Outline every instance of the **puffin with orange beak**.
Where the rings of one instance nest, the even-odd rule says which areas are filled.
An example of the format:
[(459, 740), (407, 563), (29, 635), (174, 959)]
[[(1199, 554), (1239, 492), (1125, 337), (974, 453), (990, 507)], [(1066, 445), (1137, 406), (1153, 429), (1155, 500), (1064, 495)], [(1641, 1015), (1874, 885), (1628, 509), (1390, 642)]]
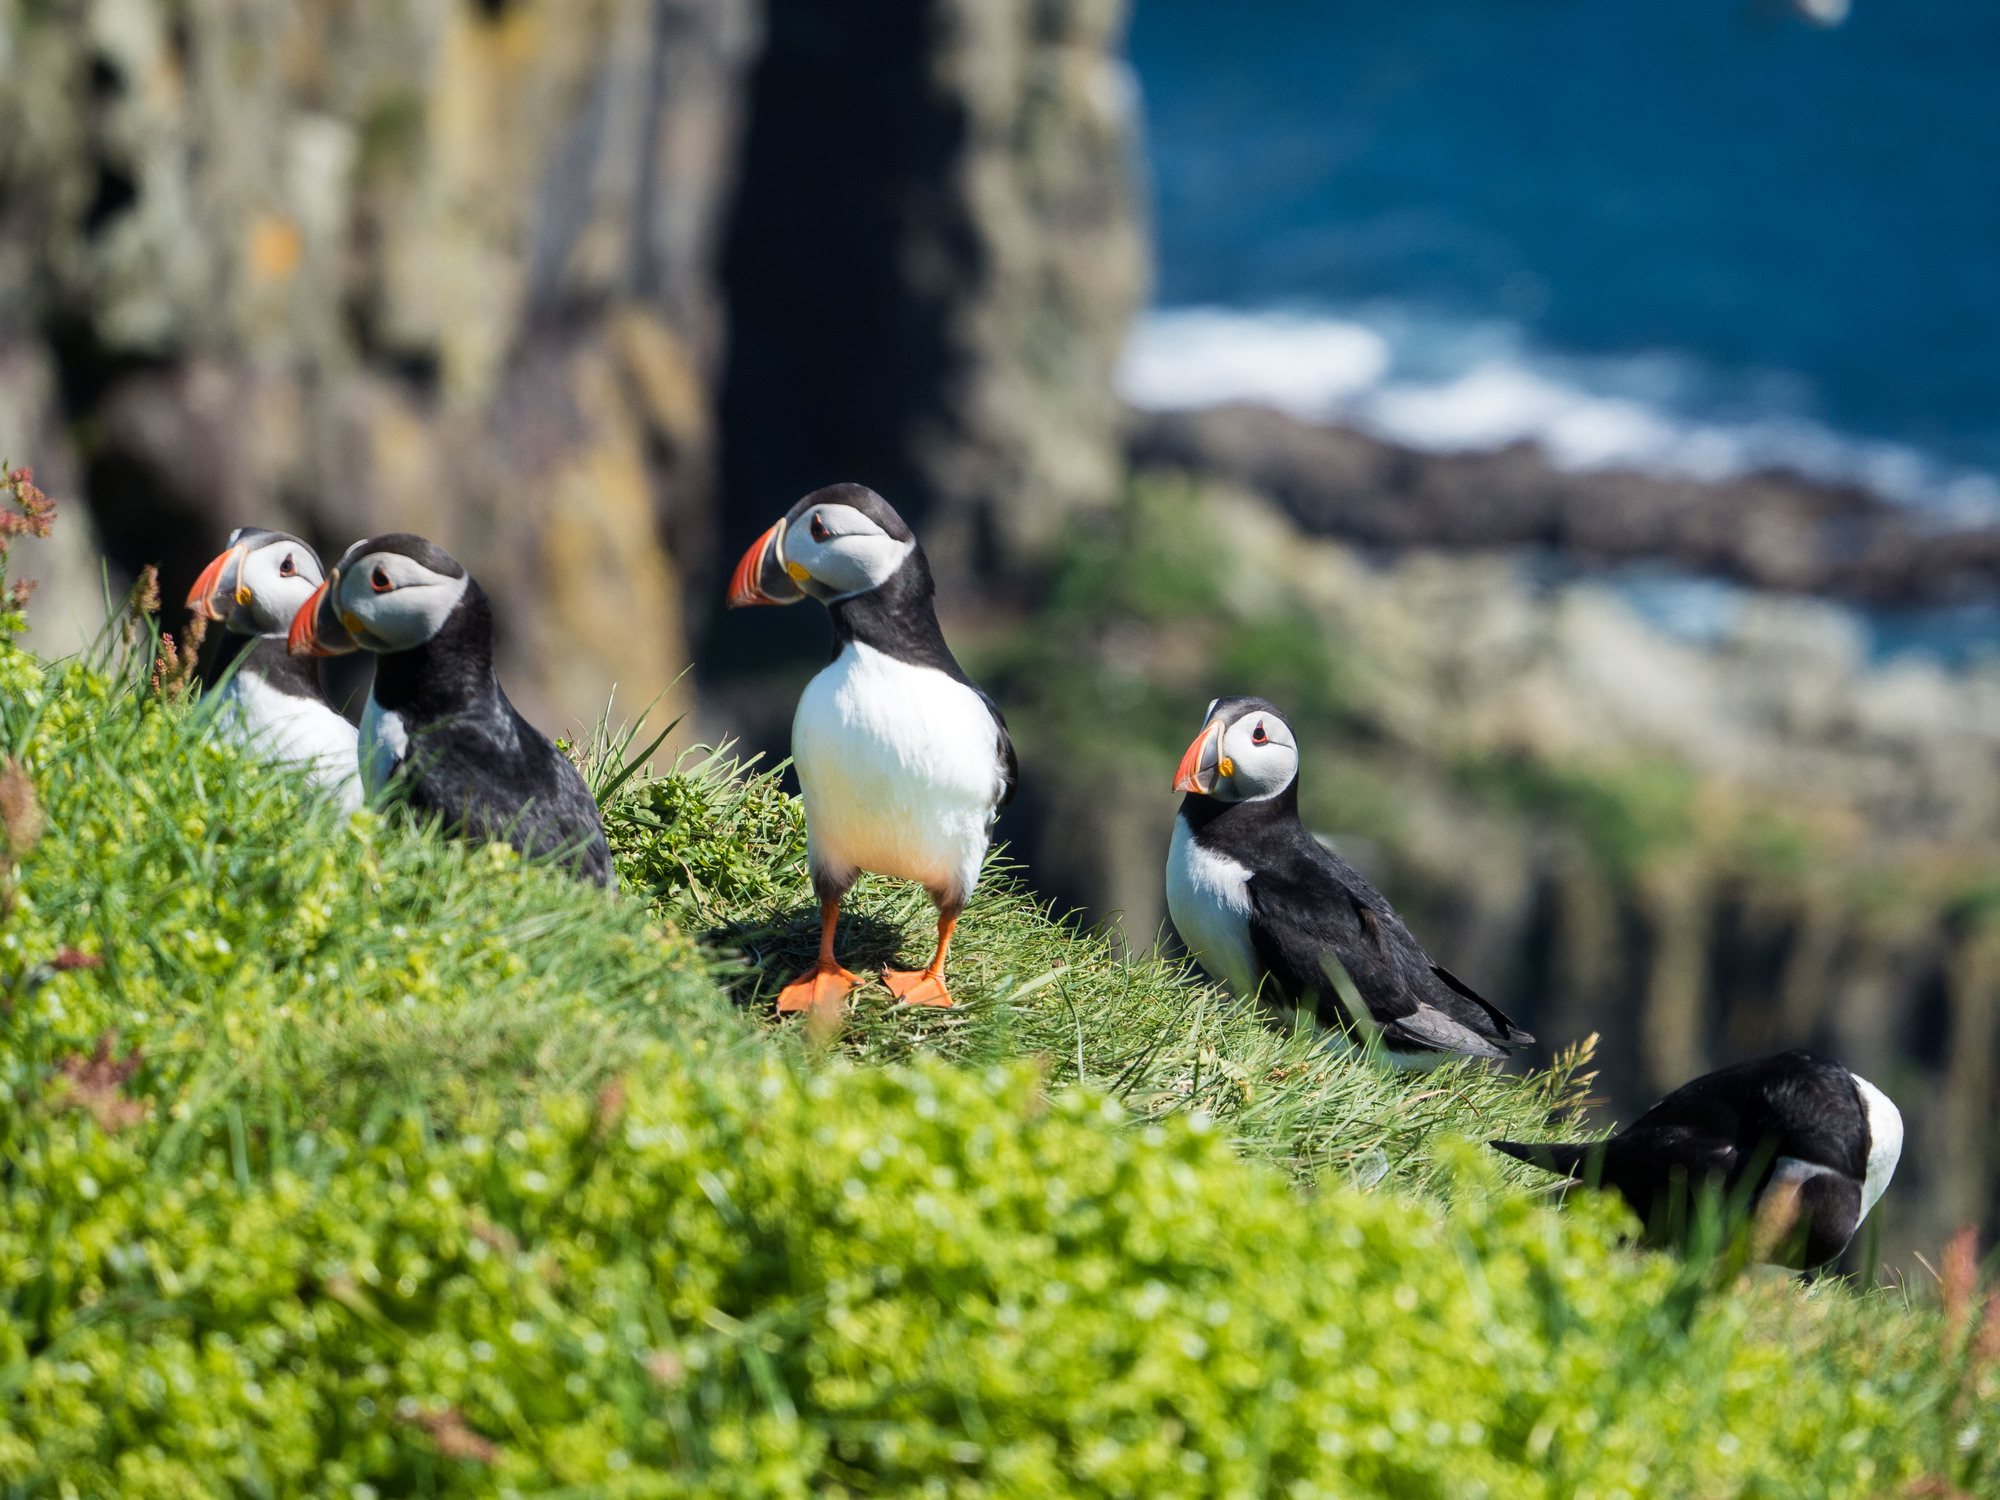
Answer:
[(779, 994), (780, 1013), (838, 1008), (858, 981), (834, 956), (841, 900), (863, 870), (918, 882), (926, 888), (939, 911), (935, 953), (923, 970), (885, 970), (885, 985), (907, 1005), (950, 1006), (944, 970), (957, 919), (977, 883), (999, 809), (1010, 799), (1019, 775), (1013, 745), (997, 705), (967, 679), (944, 640), (935, 612), (933, 580), (925, 555), (907, 524), (881, 496), (858, 484), (838, 484), (810, 493), (753, 543), (733, 572), (729, 606), (790, 605), (811, 597), (827, 608), (834, 630), (835, 656), (802, 693), (793, 724), (793, 755), (806, 810), (809, 867), (822, 912), (818, 962)]
[(363, 784), (371, 796), (392, 785), (405, 805), (471, 842), (504, 841), (528, 857), (554, 859), (582, 878), (607, 885), (611, 878), (610, 854), (598, 808), (576, 766), (522, 716), (503, 692), (494, 667), (492, 610), (486, 595), (458, 561), (423, 537), (397, 533), (357, 542), (301, 606), (290, 624), (289, 645), (294, 656), (323, 657), (363, 650), (376, 654), (375, 678), (362, 717), (358, 750)]
[(1167, 864), (1168, 911), (1183, 943), (1202, 968), (1243, 998), (1255, 998), (1278, 1011), (1304, 1010), (1324, 1026), (1359, 1039), (1377, 1038), (1391, 1061), (1422, 1066), (1453, 1054), (1496, 1059), (1534, 1039), (1464, 983), (1434, 962), (1383, 896), (1359, 872), (1320, 843), (1303, 825), (1298, 810), (1299, 753), (1294, 732), (1273, 704), (1259, 697), (1230, 697), (1212, 702), (1176, 773), (1174, 788), (1186, 794), (1175, 827)]
[(293, 659), (287, 652), (287, 630), (294, 613), (322, 582), (322, 565), (314, 549), (295, 535), (247, 526), (232, 532), (225, 550), (205, 567), (187, 597), (186, 606), (195, 616), (224, 626), (225, 644), (212, 660), (208, 685), (218, 708), (218, 725), (254, 751), (276, 761), (301, 767), (312, 781), (350, 811), (361, 804), (356, 729), (330, 705), (314, 663)]

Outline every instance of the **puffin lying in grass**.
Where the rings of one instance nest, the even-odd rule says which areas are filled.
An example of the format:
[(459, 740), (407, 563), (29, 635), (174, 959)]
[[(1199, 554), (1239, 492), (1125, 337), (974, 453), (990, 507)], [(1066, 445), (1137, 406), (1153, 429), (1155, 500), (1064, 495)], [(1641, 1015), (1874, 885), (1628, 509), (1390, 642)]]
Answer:
[(1299, 819), (1299, 755), (1294, 732), (1272, 703), (1257, 697), (1230, 697), (1212, 702), (1176, 773), (1174, 788), (1187, 794), (1176, 822), (1166, 872), (1168, 907), (1175, 929), (1200, 966), (1238, 995), (1276, 1006), (1309, 1010), (1323, 1025), (1363, 1039), (1377, 1038), (1392, 1061), (1421, 1065), (1453, 1054), (1496, 1059), (1534, 1039), (1472, 989), (1433, 961), (1386, 900), (1360, 873), (1317, 841)]
[(313, 662), (294, 659), (287, 650), (286, 633), (296, 612), (324, 579), (322, 564), (313, 548), (295, 535), (246, 526), (231, 533), (226, 549), (204, 568), (187, 597), (186, 606), (196, 616), (223, 625), (226, 640), (212, 662), (210, 686), (223, 682), (217, 697), (219, 726), (262, 757), (303, 768), (310, 780), (350, 811), (362, 803), (355, 728), (329, 704)]
[(1553, 1143), (1491, 1142), (1496, 1149), (1561, 1176), (1617, 1191), (1648, 1227), (1649, 1241), (1667, 1244), (1685, 1235), (1692, 1194), (1707, 1187), (1731, 1196), (1747, 1186), (1747, 1206), (1782, 1210), (1780, 1259), (1811, 1270), (1837, 1259), (1887, 1188), (1900, 1156), (1904, 1130), (1898, 1109), (1879, 1089), (1842, 1066), (1804, 1051), (1791, 1051), (1705, 1075), (1676, 1090), (1623, 1130), (1603, 1141)]
[(398, 532), (355, 543), (300, 608), (290, 626), (289, 645), (293, 655), (328, 656), (366, 649), (378, 657), (373, 686), (363, 714), (358, 749), (362, 781), (371, 796), (393, 781), (411, 809), (438, 817), (447, 829), (474, 841), (503, 840), (530, 857), (553, 857), (578, 876), (605, 885), (611, 878), (610, 853), (598, 809), (578, 769), (516, 710), (503, 691), (494, 669), (492, 612), (487, 597), (461, 564), (425, 538)]
[(906, 1004), (950, 1006), (943, 970), (958, 917), (976, 885), (998, 811), (1012, 796), (1018, 773), (1013, 745), (996, 704), (968, 680), (951, 653), (935, 616), (933, 575), (909, 527), (882, 497), (858, 484), (839, 484), (808, 494), (749, 548), (733, 572), (729, 607), (792, 604), (809, 597), (826, 605), (836, 637), (834, 660), (807, 685), (795, 714), (792, 747), (807, 819), (809, 865), (821, 909), (821, 944), (816, 966), (779, 993), (780, 1013), (838, 1006), (859, 980), (835, 958), (835, 934), (841, 900), (863, 870), (918, 882), (928, 890), (939, 912), (936, 954), (922, 971), (885, 971), (886, 986)]

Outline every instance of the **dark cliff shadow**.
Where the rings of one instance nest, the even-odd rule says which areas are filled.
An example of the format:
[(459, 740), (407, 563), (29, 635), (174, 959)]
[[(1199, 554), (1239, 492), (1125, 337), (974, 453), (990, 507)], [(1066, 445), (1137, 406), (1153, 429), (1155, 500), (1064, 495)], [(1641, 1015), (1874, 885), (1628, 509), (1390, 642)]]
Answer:
[[(762, 55), (752, 78), (740, 174), (720, 257), (730, 351), (719, 395), (720, 447), (715, 576), (722, 579), (741, 550), (800, 496), (830, 482), (854, 480), (879, 490), (920, 530), (937, 495), (923, 455), (952, 427), (964, 356), (953, 340), (952, 316), (980, 271), (978, 238), (960, 197), (942, 190), (969, 134), (964, 99), (936, 80), (937, 7), (928, 0), (772, 0)], [(743, 611), (719, 629), (720, 589), (712, 588), (699, 663), (704, 678), (727, 680), (760, 669), (823, 659), (825, 633), (786, 610)]]

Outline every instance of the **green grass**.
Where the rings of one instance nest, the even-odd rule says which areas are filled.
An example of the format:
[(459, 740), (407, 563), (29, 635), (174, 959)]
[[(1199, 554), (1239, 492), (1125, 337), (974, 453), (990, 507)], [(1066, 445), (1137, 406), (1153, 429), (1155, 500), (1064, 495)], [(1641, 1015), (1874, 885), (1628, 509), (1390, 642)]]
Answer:
[[(960, 1011), (902, 1012), (871, 986), (836, 1039), (771, 1022), (767, 1000), (812, 946), (798, 812), (770, 778), (716, 761), (622, 784), (607, 812), (625, 890), (611, 895), (370, 813), (347, 819), (211, 741), (199, 712), (151, 693), (138, 667), (44, 666), (0, 643), (0, 876), (0, 1494), (101, 1495), (1789, 1495), (2000, 1494), (2000, 1380), (1965, 1297), (1950, 1320), (1929, 1299), (1742, 1273), (1727, 1253), (1681, 1261), (1627, 1249), (1623, 1213), (1599, 1201), (1555, 1212), (1473, 1142), (1576, 1104), (1577, 1080), (1459, 1069), (1408, 1077), (1280, 1035), (1163, 963), (1131, 960), (1040, 910), (997, 869), (967, 917), (953, 973)], [(856, 966), (926, 951), (931, 914), (912, 891), (864, 882), (847, 929)]]
[[(899, 1007), (879, 984), (862, 990), (839, 1039), (842, 1052), (857, 1061), (889, 1065), (928, 1053), (971, 1067), (1029, 1058), (1056, 1084), (1080, 1083), (1111, 1095), (1143, 1120), (1199, 1109), (1226, 1131), (1238, 1149), (1312, 1181), (1330, 1170), (1369, 1185), (1387, 1176), (1416, 1189), (1437, 1187), (1440, 1167), (1429, 1146), (1440, 1132), (1535, 1131), (1581, 1106), (1580, 1053), (1553, 1071), (1522, 1078), (1466, 1062), (1418, 1075), (1355, 1065), (1310, 1035), (1282, 1033), (1173, 963), (1122, 956), (1115, 944), (1039, 907), (1009, 871), (997, 855), (960, 926), (949, 975), (959, 1006), (947, 1012)], [(748, 960), (724, 980), (739, 1003), (760, 1016), (770, 1010), (778, 986), (807, 967), (817, 948), (818, 923), (805, 870), (803, 817), (772, 771), (754, 775), (724, 760), (709, 760), (685, 773), (638, 784), (609, 810), (609, 825), (628, 889), (646, 893), (666, 923)], [(929, 956), (935, 914), (919, 887), (865, 877), (842, 914), (841, 955), (859, 973)]]

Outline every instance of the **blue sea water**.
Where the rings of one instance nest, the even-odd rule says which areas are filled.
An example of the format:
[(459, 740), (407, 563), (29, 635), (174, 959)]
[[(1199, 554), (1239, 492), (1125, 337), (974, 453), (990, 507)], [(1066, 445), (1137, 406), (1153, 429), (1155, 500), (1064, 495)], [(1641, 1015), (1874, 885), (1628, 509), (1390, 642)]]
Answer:
[(1953, 516), (2000, 513), (2000, 0), (1856, 0), (1840, 25), (1816, 25), (1772, 0), (1137, 0), (1130, 47), (1144, 99), (1158, 261), (1157, 308), (1129, 354), (1124, 380), (1136, 400), (1175, 405), (1243, 393), (1372, 425), (1413, 442), (1460, 448), (1534, 437), (1563, 461), (1727, 472), (1774, 462), (1862, 482)]

